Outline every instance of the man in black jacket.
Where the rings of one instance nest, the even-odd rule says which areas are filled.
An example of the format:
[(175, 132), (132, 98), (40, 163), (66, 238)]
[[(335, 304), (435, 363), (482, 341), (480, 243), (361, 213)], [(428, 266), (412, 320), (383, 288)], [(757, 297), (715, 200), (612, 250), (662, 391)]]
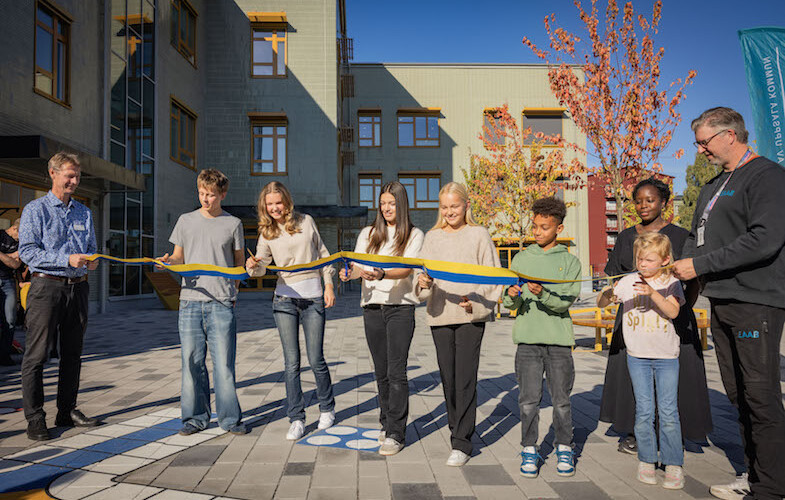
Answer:
[(768, 159), (755, 155), (747, 145), (747, 134), (742, 116), (730, 108), (718, 107), (706, 111), (691, 123), (696, 147), (711, 163), (722, 167), (723, 171), (704, 186), (699, 196), (690, 234), (685, 244), (683, 255), (687, 257), (674, 263), (674, 272), (682, 281), (698, 277), (711, 304), (711, 328), (724, 387), (730, 400), (738, 410), (748, 475), (748, 487), (744, 477), (729, 485), (712, 486), (711, 493), (720, 498), (781, 499), (785, 494), (785, 413), (780, 384), (780, 344), (785, 317), (785, 221), (783, 201), (785, 197), (785, 169)]

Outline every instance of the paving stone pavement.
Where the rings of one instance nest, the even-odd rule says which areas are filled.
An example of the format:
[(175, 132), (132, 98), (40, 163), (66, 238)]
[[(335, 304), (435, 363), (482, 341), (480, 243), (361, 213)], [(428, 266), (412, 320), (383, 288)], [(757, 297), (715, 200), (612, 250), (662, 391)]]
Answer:
[[(55, 439), (43, 444), (27, 440), (22, 411), (18, 368), (0, 368), (0, 491), (46, 487), (50, 497), (66, 499), (124, 499), (129, 498), (182, 499), (451, 499), (572, 498), (580, 499), (633, 498), (710, 498), (708, 485), (732, 481), (734, 468), (741, 468), (742, 457), (735, 411), (725, 398), (712, 347), (705, 354), (715, 430), (703, 446), (690, 442), (685, 457), (687, 484), (683, 491), (670, 491), (636, 481), (637, 458), (617, 452), (618, 439), (598, 417), (607, 352), (592, 353), (593, 330), (577, 328), (578, 346), (575, 354), (576, 376), (572, 399), (576, 449), (579, 455), (575, 477), (558, 477), (552, 452), (551, 406), (546, 392), (541, 406), (540, 433), (545, 464), (537, 480), (519, 476), (520, 428), (510, 319), (488, 323), (482, 348), (474, 456), (464, 468), (445, 466), (450, 449), (445, 407), (434, 350), (422, 306), (416, 310), (417, 326), (409, 357), (410, 415), (404, 451), (389, 458), (372, 451), (326, 446), (314, 446), (286, 441), (285, 393), (281, 347), (271, 314), (270, 294), (243, 294), (238, 304), (237, 382), (240, 401), (250, 432), (239, 437), (214, 427), (188, 438), (176, 435), (179, 425), (180, 355), (176, 312), (164, 310), (154, 298), (111, 303), (108, 313), (91, 316), (85, 343), (79, 406), (87, 415), (100, 416), (107, 424), (94, 429), (54, 429)], [(378, 411), (371, 359), (365, 342), (358, 292), (347, 292), (329, 312), (324, 350), (335, 385), (337, 434), (354, 432), (349, 428), (378, 429)], [(303, 383), (307, 404), (306, 438), (315, 435), (319, 412), (313, 376), (303, 355)], [(55, 413), (56, 365), (48, 364), (45, 371), (46, 410), (51, 424)], [(578, 306), (592, 305), (588, 296)]]

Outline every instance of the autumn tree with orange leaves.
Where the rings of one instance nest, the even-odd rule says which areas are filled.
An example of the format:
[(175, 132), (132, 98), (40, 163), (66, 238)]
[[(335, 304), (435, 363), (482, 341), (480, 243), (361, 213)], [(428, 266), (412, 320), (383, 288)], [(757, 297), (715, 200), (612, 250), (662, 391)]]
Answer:
[(536, 199), (554, 195), (561, 189), (575, 189), (583, 185), (584, 165), (576, 157), (568, 161), (564, 152), (578, 150), (576, 146), (565, 142), (561, 136), (547, 136), (541, 133), (533, 133), (530, 128), (522, 129), (510, 114), (506, 104), (494, 111), (480, 135), (487, 154), (471, 154), (469, 169), (463, 171), (470, 197), (472, 213), (478, 223), (490, 228), (493, 235), (509, 242), (516, 241), (522, 250), (531, 222), (531, 207)]
[[(682, 118), (676, 107), (685, 98), (684, 90), (695, 78), (696, 72), (691, 69), (686, 77), (677, 79), (665, 90), (660, 85), (660, 64), (665, 52), (664, 47), (655, 47), (654, 39), (662, 17), (662, 1), (655, 1), (650, 20), (635, 12), (631, 1), (626, 3), (621, 14), (616, 0), (608, 0), (604, 20), (600, 19), (596, 0), (591, 0), (591, 9), (587, 13), (579, 0), (573, 0), (586, 33), (586, 40), (557, 26), (554, 13), (544, 19), (545, 29), (549, 37), (551, 51), (539, 49), (528, 37), (522, 40), (538, 57), (552, 66), (548, 74), (551, 90), (593, 147), (590, 155), (595, 156), (599, 166), (591, 169), (607, 184), (607, 195), (615, 198), (620, 229), (624, 229), (625, 204), (630, 198), (629, 188), (643, 178), (661, 170), (658, 157), (671, 141), (674, 130)], [(679, 159), (684, 153), (680, 148), (674, 155)], [(581, 66), (582, 71), (576, 70), (575, 65)]]

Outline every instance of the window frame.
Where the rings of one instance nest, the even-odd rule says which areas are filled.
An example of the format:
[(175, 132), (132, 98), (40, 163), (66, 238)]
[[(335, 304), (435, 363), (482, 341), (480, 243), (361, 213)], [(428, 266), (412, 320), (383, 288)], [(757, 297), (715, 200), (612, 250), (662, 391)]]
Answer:
[[(408, 185), (402, 180), (410, 178), (414, 180), (413, 186), (414, 192), (414, 196), (409, 196), (410, 200), (409, 210), (438, 210), (439, 208), (438, 192), (435, 200), (427, 198), (423, 200), (417, 200), (417, 178), (434, 179), (438, 179), (439, 183), (439, 192), (443, 186), (442, 181), (442, 172), (438, 171), (416, 171), (414, 172), (398, 172), (398, 181), (405, 187)], [(418, 203), (434, 203), (437, 205), (432, 207), (426, 206), (418, 206)]]
[[(250, 77), (263, 79), (288, 78), (288, 25), (284, 23), (256, 22), (252, 22), (250, 28), (251, 32), (250, 53)], [(268, 41), (272, 42), (272, 61), (269, 63), (259, 63), (254, 60), (254, 41)], [(284, 62), (284, 74), (277, 74), (279, 51), (279, 45), (282, 39), (283, 44)], [(270, 66), (273, 72), (269, 75), (258, 75), (254, 74), (254, 68), (258, 66), (266, 67)], [(259, 30), (268, 31), (272, 33), (272, 37), (256, 37), (255, 32)], [(277, 35), (282, 32), (284, 37), (282, 38)]]
[[(382, 147), (382, 114), (380, 110), (358, 110), (357, 115), (357, 132), (358, 148), (366, 148), (370, 149)], [(362, 137), (360, 132), (361, 128), (361, 118), (371, 118), (371, 137)], [(372, 141), (372, 145), (363, 145), (361, 141), (370, 139)], [(377, 138), (375, 125), (379, 124), (379, 133)]]
[[(565, 108), (523, 108), (521, 115), (521, 133), (525, 128), (524, 120), (528, 117), (559, 117), (561, 125), (559, 135), (564, 139), (564, 128)], [(561, 146), (547, 142), (536, 146), (544, 148), (558, 148), (563, 146)], [(528, 142), (528, 144), (522, 141), (522, 147), (530, 147), (534, 145)], [(533, 130), (532, 138), (536, 132)]]
[[(420, 110), (408, 110), (400, 109), (397, 113), (396, 122), (397, 148), (439, 148), (441, 145), (441, 128), (439, 124), (440, 114), (440, 110), (432, 110), (428, 109)], [(412, 118), (412, 145), (402, 145), (400, 132), (401, 118)], [(426, 137), (419, 140), (431, 141), (434, 140), (438, 143), (434, 145), (417, 145), (417, 118), (426, 117)], [(428, 118), (435, 118), (437, 126), (437, 134), (435, 138), (428, 136)]]
[[(366, 207), (370, 210), (377, 210), (379, 207), (379, 197), (381, 193), (382, 183), (382, 176), (381, 172), (370, 172), (367, 171), (358, 173), (358, 204)], [(361, 196), (362, 180), (370, 180), (372, 181), (370, 186), (373, 192), (373, 200), (363, 200)], [(365, 205), (362, 203), (366, 203), (371, 202), (371, 206)], [(378, 187), (379, 196), (376, 195)]]
[[(288, 120), (285, 114), (267, 113), (249, 113), (250, 129), (250, 176), (287, 176), (289, 155), (288, 151), (289, 143), (289, 128)], [(273, 149), (272, 160), (264, 161), (255, 159), (255, 138), (272, 137)], [(278, 140), (282, 137), (285, 139), (284, 164), (285, 170), (281, 171), (277, 170), (278, 166)], [(261, 164), (271, 162), (273, 166), (273, 172), (255, 172), (253, 167), (257, 164)], [(254, 127), (273, 127), (273, 132), (272, 136), (267, 136), (263, 134), (257, 135), (254, 131)], [(278, 133), (278, 127), (285, 127), (285, 134), (281, 136)]]
[[(171, 18), (170, 25), (170, 29), (173, 29), (173, 23), (176, 23), (176, 31), (174, 34), (170, 33), (170, 43), (175, 49), (179, 53), (195, 68), (197, 67), (198, 23), (198, 13), (188, 0), (171, 0), (170, 4), (171, 10), (170, 14)], [(181, 30), (181, 22), (182, 18), (181, 13), (181, 8), (185, 8), (193, 17), (193, 47), (189, 47), (186, 41), (180, 38)], [(176, 21), (174, 14), (175, 10), (177, 12)]]
[[(71, 26), (73, 22), (73, 18), (55, 4), (45, 0), (36, 0), (35, 4), (34, 23), (33, 74), (33, 92), (71, 110), (70, 101), (70, 81), (71, 73), (70, 69), (71, 55)], [(38, 30), (39, 26), (52, 36), (52, 72), (43, 69), (37, 65)], [(63, 99), (58, 98), (56, 94), (57, 82), (60, 73), (57, 63), (57, 42), (62, 42), (65, 48), (64, 53), (65, 60), (62, 71), (65, 75), (63, 79)], [(53, 94), (48, 93), (36, 86), (36, 76), (39, 72), (51, 78)], [(49, 27), (39, 20), (38, 13), (41, 8), (50, 12), (53, 20), (53, 28)], [(60, 35), (59, 28), (63, 24), (65, 33)]]
[[(170, 96), (169, 110), (170, 112), (170, 123), (169, 158), (173, 161), (185, 167), (195, 171), (198, 165), (197, 150), (197, 127), (198, 115), (190, 108), (174, 96)], [(193, 151), (191, 152), (181, 147), (181, 138), (180, 134), (181, 126), (181, 115), (184, 113), (193, 120)], [(177, 146), (176, 157), (173, 153), (172, 148), (171, 127), (173, 118), (177, 120)], [(180, 154), (184, 153), (193, 159), (193, 166), (180, 160)], [(178, 108), (179, 113), (176, 118), (172, 112), (172, 107)]]

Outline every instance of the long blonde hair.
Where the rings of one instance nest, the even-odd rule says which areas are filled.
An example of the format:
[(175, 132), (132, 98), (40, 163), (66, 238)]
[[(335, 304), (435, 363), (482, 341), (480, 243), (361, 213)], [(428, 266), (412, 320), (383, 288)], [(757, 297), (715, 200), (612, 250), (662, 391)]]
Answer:
[(258, 224), (259, 232), (264, 239), (269, 240), (276, 239), (280, 234), (280, 225), (267, 213), (266, 204), (266, 195), (276, 193), (280, 194), (285, 207), (285, 212), (283, 225), (285, 230), (290, 234), (301, 232), (300, 223), (302, 219), (301, 215), (295, 212), (291, 195), (287, 188), (281, 182), (273, 181), (265, 185), (260, 192), (257, 203), (257, 209), (259, 221)]
[[(467, 209), (465, 213), (465, 223), (468, 225), (475, 226), (479, 225), (472, 217), (471, 209), (468, 192), (464, 185), (456, 182), (449, 182), (440, 189), (439, 194), (439, 199), (444, 194), (456, 194), (462, 202), (467, 203)], [(436, 222), (432, 228), (433, 229), (441, 229), (448, 225), (447, 223), (441, 215), (441, 209), (439, 209)]]
[[(671, 241), (666, 235), (655, 232), (642, 233), (634, 240), (633, 251), (636, 263), (638, 257), (641, 252), (652, 252), (656, 254), (663, 260), (668, 259), (668, 265), (672, 264), (674, 260), (673, 258)], [(672, 269), (668, 268), (659, 270), (657, 276), (661, 275), (666, 277), (670, 276)]]

